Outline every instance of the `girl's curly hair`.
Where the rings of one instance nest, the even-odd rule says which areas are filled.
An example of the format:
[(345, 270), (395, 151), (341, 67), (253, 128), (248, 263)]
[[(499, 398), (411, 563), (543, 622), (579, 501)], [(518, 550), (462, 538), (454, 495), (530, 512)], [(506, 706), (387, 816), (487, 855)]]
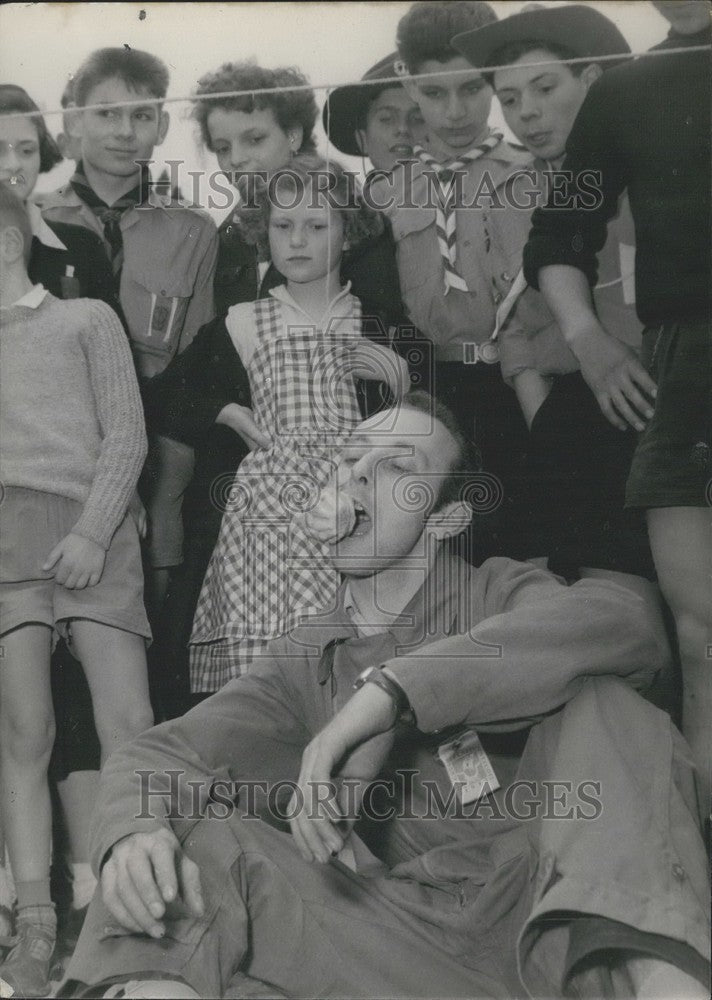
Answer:
[(54, 139), (49, 132), (44, 117), (39, 113), (39, 108), (22, 87), (12, 84), (1, 84), (0, 89), (0, 114), (27, 113), (32, 116), (32, 121), (36, 128), (38, 137), (40, 157), (40, 173), (46, 173), (64, 159)]
[(341, 212), (344, 219), (344, 238), (350, 248), (382, 234), (383, 224), (379, 215), (364, 203), (356, 176), (334, 160), (326, 160), (316, 154), (300, 153), (291, 160), (289, 165), (273, 173), (268, 182), (259, 179), (254, 190), (240, 205), (237, 215), (238, 225), (246, 241), (256, 246), (261, 260), (269, 260), (270, 254), (268, 236), (270, 215), (273, 204), (287, 205), (291, 203), (293, 192), (309, 193), (312, 202), (325, 199), (331, 208)]
[(270, 109), (283, 133), (297, 125), (303, 129), (302, 151), (312, 151), (316, 148), (312, 132), (318, 112), (313, 90), (280, 91), (273, 94), (244, 94), (232, 97), (217, 97), (213, 99), (201, 96), (239, 90), (251, 91), (269, 88), (302, 87), (309, 85), (309, 80), (297, 68), (291, 67), (272, 70), (263, 68), (252, 61), (225, 63), (215, 71), (207, 74), (199, 79), (194, 96), (202, 98), (195, 101), (192, 116), (199, 126), (203, 143), (212, 153), (213, 149), (207, 123), (210, 112), (217, 108), (227, 111), (239, 111), (249, 114), (257, 110)]

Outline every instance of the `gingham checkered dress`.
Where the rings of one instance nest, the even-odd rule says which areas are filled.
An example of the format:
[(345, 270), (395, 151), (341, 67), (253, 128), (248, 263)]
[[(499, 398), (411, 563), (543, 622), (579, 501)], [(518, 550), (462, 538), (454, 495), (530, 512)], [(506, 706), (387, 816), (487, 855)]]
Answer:
[(328, 562), (326, 546), (307, 535), (293, 515), (311, 507), (329, 478), (344, 444), (360, 417), (354, 382), (346, 363), (347, 347), (361, 337), (361, 303), (345, 289), (318, 323), (306, 315), (282, 285), (269, 298), (235, 308), (240, 323), (255, 323), (248, 336), (255, 348), (247, 363), (255, 422), (272, 437), (272, 446), (247, 454), (233, 480), (213, 486), (214, 501), (225, 503), (220, 534), (207, 571), (196, 610), (191, 639), (190, 675), (192, 691), (214, 691), (246, 670), (268, 640), (291, 630), (303, 615), (327, 608), (335, 599), (340, 577)]

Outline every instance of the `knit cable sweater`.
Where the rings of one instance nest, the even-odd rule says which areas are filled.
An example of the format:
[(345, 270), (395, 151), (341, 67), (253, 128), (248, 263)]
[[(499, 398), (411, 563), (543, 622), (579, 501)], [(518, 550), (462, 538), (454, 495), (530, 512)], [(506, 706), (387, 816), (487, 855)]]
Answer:
[(142, 408), (132, 359), (124, 332), (114, 312), (102, 302), (89, 299), (59, 300), (48, 293), (36, 309), (22, 304), (0, 310), (0, 481), (6, 486), (24, 487), (77, 500), (83, 504), (82, 514), (72, 530), (107, 549), (134, 492), (147, 450)]

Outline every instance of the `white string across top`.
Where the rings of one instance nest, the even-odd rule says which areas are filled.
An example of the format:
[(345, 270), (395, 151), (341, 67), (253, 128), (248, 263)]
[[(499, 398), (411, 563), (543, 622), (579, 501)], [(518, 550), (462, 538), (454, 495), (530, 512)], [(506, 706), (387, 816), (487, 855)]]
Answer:
[[(393, 77), (384, 77), (377, 80), (298, 85), (236, 90), (160, 98), (150, 97), (124, 101), (63, 107), (46, 111), (35, 111), (11, 112), (0, 114), (0, 118), (26, 117), (65, 114), (75, 111), (95, 110), (153, 104), (161, 105), (206, 100), (213, 101), (245, 96), (258, 96), (264, 94), (287, 93), (302, 91), (330, 91), (347, 86), (370, 87), (375, 86), (382, 87), (386, 83), (401, 84), (406, 80), (436, 79), (444, 75), (451, 76), (469, 75), (478, 68), (474, 66), (459, 70), (446, 70), (425, 74), (394, 73)], [(519, 68), (532, 68), (544, 65), (585, 64), (658, 57), (680, 54), (690, 54), (712, 50), (711, 45), (697, 45), (645, 51), (634, 53), (618, 53), (610, 55), (575, 57), (565, 59), (555, 58), (545, 61), (508, 63), (484, 67), (481, 71), (489, 74), (515, 65)]]

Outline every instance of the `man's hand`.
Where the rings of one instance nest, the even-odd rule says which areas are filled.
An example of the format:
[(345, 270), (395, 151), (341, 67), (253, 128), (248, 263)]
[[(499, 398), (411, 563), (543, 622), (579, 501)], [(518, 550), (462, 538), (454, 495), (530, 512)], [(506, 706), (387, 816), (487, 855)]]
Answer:
[(392, 747), (397, 708), (392, 698), (377, 685), (365, 683), (331, 721), (305, 748), (298, 780), (298, 790), (294, 792), (289, 805), (290, 827), (298, 849), (305, 860), (325, 863), (343, 847), (345, 836), (356, 817), (345, 815), (344, 796), (336, 796), (335, 768), (342, 762), (338, 778), (362, 781), (366, 785), (378, 775)]
[(236, 433), (241, 436), (251, 451), (260, 448), (268, 448), (271, 443), (270, 437), (258, 427), (255, 421), (252, 409), (236, 403), (230, 403), (223, 408), (218, 415), (214, 423), (230, 427)]
[(178, 840), (170, 830), (163, 828), (147, 833), (134, 833), (117, 842), (103, 867), (101, 875), (101, 890), (104, 903), (121, 926), (137, 933), (146, 933), (158, 939), (165, 933), (165, 924), (161, 919), (166, 913), (167, 906), (181, 899), (191, 915), (201, 917), (204, 911), (198, 866), (183, 854)]
[(88, 586), (95, 586), (101, 578), (107, 553), (101, 546), (87, 538), (70, 532), (52, 550), (42, 567), (43, 571), (48, 572), (54, 569), (54, 577), (56, 582), (70, 589), (82, 589)]
[(612, 424), (624, 431), (628, 425), (639, 431), (643, 431), (645, 423), (654, 413), (649, 400), (655, 397), (657, 389), (655, 384), (632, 351), (628, 347), (609, 335), (597, 323), (583, 330), (569, 343), (579, 361), (583, 377), (594, 393), (603, 413)]

